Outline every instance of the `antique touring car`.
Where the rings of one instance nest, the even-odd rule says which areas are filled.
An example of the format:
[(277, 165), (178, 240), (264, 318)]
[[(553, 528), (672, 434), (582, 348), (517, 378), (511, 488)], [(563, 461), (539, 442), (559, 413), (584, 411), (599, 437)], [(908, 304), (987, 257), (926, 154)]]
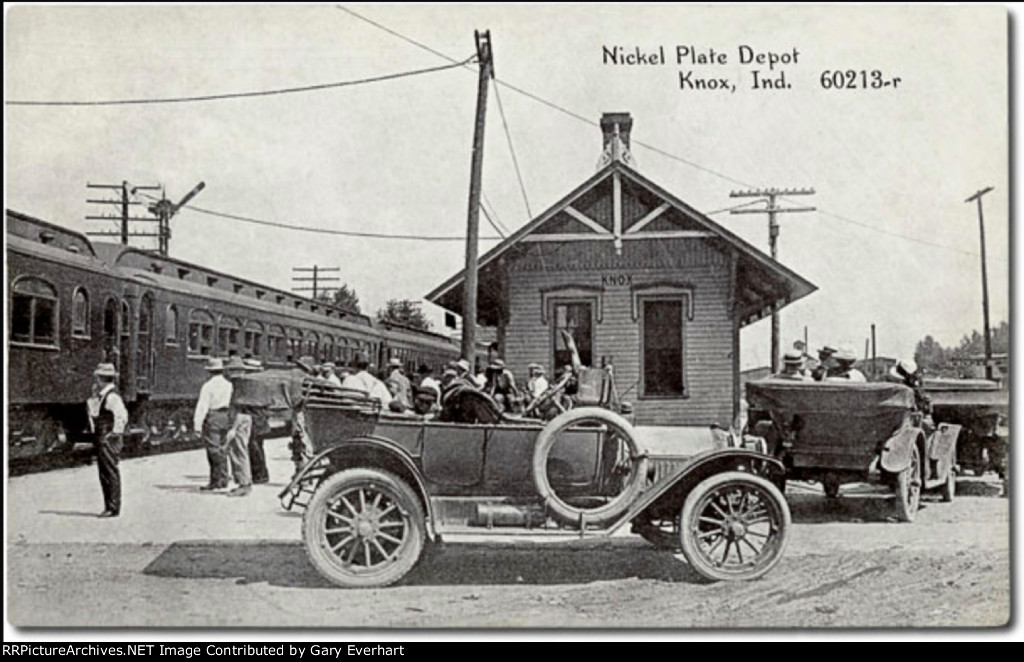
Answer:
[[(317, 454), (281, 494), (284, 507), (304, 506), (303, 536), (310, 562), (332, 583), (347, 587), (385, 586), (401, 579), (415, 566), (428, 541), (453, 540), (461, 533), (511, 534), (529, 531), (548, 539), (610, 535), (632, 522), (634, 531), (662, 547), (679, 548), (696, 573), (713, 580), (753, 579), (767, 573), (781, 559), (789, 534), (791, 514), (776, 484), (783, 476), (783, 464), (762, 454), (741, 448), (715, 447), (709, 428), (707, 450), (693, 455), (658, 455), (645, 450), (641, 432), (617, 413), (590, 405), (565, 411), (548, 422), (504, 415), (485, 394), (469, 388), (456, 395), (460, 420), (447, 420), (444, 412), (435, 420), (384, 412), (361, 394), (320, 387), (309, 390), (304, 412)], [(560, 383), (548, 392), (555, 397)]]
[(802, 382), (768, 379), (749, 383), (746, 387), (752, 431), (765, 439), (768, 453), (782, 461), (789, 479), (821, 481), (827, 497), (837, 497), (842, 483), (870, 482), (888, 485), (895, 494), (896, 515), (902, 521), (912, 521), (918, 509), (922, 489), (937, 489), (944, 501), (952, 501), (955, 493), (955, 454), (960, 425), (940, 423), (933, 430), (916, 408), (914, 392), (904, 385), (885, 383), (834, 383)]

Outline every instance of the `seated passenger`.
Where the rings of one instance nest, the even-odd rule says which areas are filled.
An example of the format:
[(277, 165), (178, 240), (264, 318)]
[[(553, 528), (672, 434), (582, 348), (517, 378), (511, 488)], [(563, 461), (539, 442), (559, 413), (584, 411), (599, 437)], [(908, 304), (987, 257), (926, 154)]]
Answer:
[(816, 381), (824, 381), (829, 374), (831, 370), (835, 368), (835, 362), (834, 355), (838, 352), (835, 348), (827, 344), (818, 350), (818, 358), (815, 365), (811, 371), (811, 377)]
[(785, 352), (783, 356), (783, 371), (771, 376), (774, 379), (788, 380), (797, 381), (811, 381), (811, 378), (806, 375), (804, 371), (804, 358), (802, 353), (798, 351), (793, 350)]
[(544, 367), (537, 363), (530, 363), (528, 367), (529, 380), (527, 384), (527, 395), (531, 403), (535, 400), (548, 389), (549, 385), (548, 381), (545, 376), (545, 371)]
[(842, 348), (832, 357), (836, 363), (836, 367), (830, 371), (824, 381), (831, 382), (866, 383), (867, 379), (862, 372), (852, 366), (857, 360), (855, 353), (851, 350), (847, 348)]
[(370, 397), (379, 401), (383, 410), (389, 408), (392, 397), (385, 384), (372, 375), (368, 370), (370, 364), (365, 355), (357, 354), (353, 362), (357, 372), (345, 378), (342, 384), (343, 388), (352, 389), (364, 392)]
[(488, 366), (486, 373), (486, 380), (484, 390), (505, 412), (514, 412), (521, 403), (513, 374), (506, 368), (503, 360), (495, 357)]
[(886, 381), (903, 384), (914, 390), (916, 408), (926, 414), (930, 414), (932, 409), (931, 399), (923, 390), (917, 364), (912, 360), (899, 360), (889, 371), (885, 377)]

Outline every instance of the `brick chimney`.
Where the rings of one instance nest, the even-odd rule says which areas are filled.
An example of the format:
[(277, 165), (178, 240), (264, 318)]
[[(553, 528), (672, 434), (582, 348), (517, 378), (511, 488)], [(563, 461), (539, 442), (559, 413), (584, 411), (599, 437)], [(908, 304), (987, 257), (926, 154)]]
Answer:
[(603, 138), (602, 155), (597, 166), (599, 170), (615, 160), (635, 168), (635, 164), (630, 149), (630, 138), (633, 121), (630, 114), (626, 112), (603, 113), (600, 123)]

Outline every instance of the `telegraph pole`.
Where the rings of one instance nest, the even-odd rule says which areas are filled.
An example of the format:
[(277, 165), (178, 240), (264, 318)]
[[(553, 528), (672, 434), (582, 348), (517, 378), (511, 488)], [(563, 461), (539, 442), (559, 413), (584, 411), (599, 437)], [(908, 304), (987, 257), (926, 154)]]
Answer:
[[(341, 280), (335, 277), (321, 277), (319, 274), (326, 272), (339, 272), (341, 268), (333, 267), (329, 268), (316, 265), (310, 267), (293, 267), (293, 271), (308, 273), (312, 272), (312, 277), (299, 277), (293, 276), (292, 280), (298, 282), (311, 282), (312, 286), (293, 287), (292, 291), (312, 291), (312, 298), (316, 300), (319, 289), (318, 284), (324, 282), (333, 282)], [(325, 290), (329, 288), (321, 288)]]
[(494, 76), (490, 31), (475, 31), (476, 46), (479, 71), (476, 120), (474, 132), (467, 226), (466, 258), (463, 297), (463, 326), (461, 348), (462, 357), (471, 362), (475, 354), (475, 335), (477, 319), (477, 300), (478, 278), (477, 270), (480, 202), (486, 113), (489, 80)]
[(985, 348), (985, 371), (986, 379), (992, 380), (992, 352), (989, 313), (989, 306), (986, 261), (986, 247), (983, 216), (982, 196), (992, 191), (994, 187), (990, 186), (976, 192), (964, 201), (968, 203), (976, 200), (979, 220), (981, 251), (981, 265), (983, 293), (984, 336)]
[[(735, 191), (730, 193), (730, 198), (763, 198), (767, 203), (767, 207), (763, 209), (744, 209), (732, 210), (731, 214), (768, 214), (770, 251), (773, 260), (777, 260), (777, 240), (779, 233), (779, 226), (776, 215), (780, 213), (790, 213), (814, 211), (816, 207), (801, 207), (779, 208), (776, 203), (778, 196), (807, 195), (815, 194), (814, 189), (781, 189), (771, 188), (745, 191)], [(774, 303), (772, 307), (771, 362), (771, 370), (773, 374), (779, 372), (779, 317)]]
[(88, 232), (87, 234), (93, 236), (118, 236), (121, 244), (128, 245), (130, 237), (160, 237), (159, 233), (137, 232), (130, 232), (130, 222), (160, 222), (160, 218), (144, 217), (133, 217), (129, 215), (129, 207), (136, 205), (140, 205), (144, 203), (130, 199), (136, 190), (161, 190), (159, 185), (134, 186), (129, 189), (128, 181), (123, 181), (119, 184), (95, 184), (87, 183), (87, 188), (113, 190), (118, 191), (120, 195), (119, 199), (87, 199), (86, 203), (99, 204), (111, 204), (120, 206), (120, 215), (85, 215), (86, 220), (114, 221), (119, 223), (119, 232)]

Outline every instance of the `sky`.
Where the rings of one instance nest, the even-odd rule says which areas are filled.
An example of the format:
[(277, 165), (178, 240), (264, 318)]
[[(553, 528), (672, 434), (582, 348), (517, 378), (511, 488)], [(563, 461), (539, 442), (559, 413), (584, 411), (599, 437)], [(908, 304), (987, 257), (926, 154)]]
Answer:
[[(999, 6), (939, 6), (421, 5), (344, 5), (394, 32), (460, 61), (474, 54), (473, 30), (490, 29), (498, 84), (490, 88), (482, 191), (499, 222), (512, 232), (529, 220), (504, 128), (506, 122), (534, 217), (594, 173), (600, 153), (599, 117), (608, 110), (632, 113), (634, 143), (637, 170), (706, 214), (738, 204), (729, 192), (754, 187), (816, 189), (785, 204), (812, 205), (817, 211), (780, 215), (779, 259), (820, 288), (781, 312), (783, 347), (808, 331), (811, 345), (841, 344), (861, 353), (875, 323), (878, 355), (906, 357), (926, 334), (949, 346), (983, 324), (978, 209), (964, 200), (980, 188), (995, 187), (983, 198), (992, 326), (1009, 316), (1007, 13)], [(162, 184), (173, 201), (204, 181), (194, 206), (279, 223), (349, 231), (458, 237), (465, 233), (477, 76), (471, 69), (455, 68), (387, 81), (308, 92), (202, 102), (103, 106), (5, 106), (6, 207), (82, 231), (114, 228), (83, 219), (100, 208), (86, 203), (90, 183)], [(7, 101), (150, 99), (259, 91), (355, 80), (441, 66), (448, 61), (332, 5), (268, 6), (61, 7), (24, 5), (5, 13), (5, 97)], [(171, 255), (288, 290), (295, 267), (335, 266), (371, 313), (392, 298), (419, 299), (463, 266), (463, 243), (344, 237), (265, 227), (184, 209), (172, 221)], [(880, 89), (824, 89), (821, 74), (838, 69), (872, 72), (900, 83)], [(712, 219), (767, 252), (767, 216), (711, 214)], [(766, 319), (743, 330), (742, 368), (768, 364), (770, 323)], [(650, 52), (665, 47), (666, 64), (618, 65), (602, 61), (605, 47)], [(781, 68), (740, 62), (741, 47), (797, 59)], [(681, 89), (680, 73), (738, 84), (736, 91)], [(789, 89), (756, 91), (749, 86), (754, 69), (775, 77), (783, 70)], [(705, 56), (725, 54), (725, 64), (676, 63), (677, 46)], [(525, 96), (503, 83), (526, 90), (547, 103)], [(481, 218), (484, 237), (497, 233)], [(427, 305), (436, 327), (442, 316)]]

